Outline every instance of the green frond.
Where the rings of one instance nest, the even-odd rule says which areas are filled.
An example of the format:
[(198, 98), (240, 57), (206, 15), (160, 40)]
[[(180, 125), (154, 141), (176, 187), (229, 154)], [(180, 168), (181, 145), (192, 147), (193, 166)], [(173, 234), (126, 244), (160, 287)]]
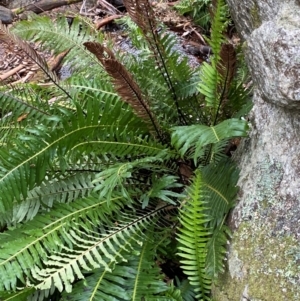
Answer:
[(175, 200), (177, 201), (181, 198), (183, 197), (182, 194), (175, 192), (179, 188), (183, 185), (179, 183), (178, 178), (179, 177), (169, 175), (159, 176), (154, 174), (151, 179), (151, 186), (150, 190), (145, 192), (141, 197), (142, 204), (142, 208), (144, 208), (148, 206), (150, 199), (158, 199), (167, 203), (173, 204), (175, 205), (176, 204)]
[(185, 15), (187, 14), (193, 18), (193, 22), (203, 28), (208, 29), (209, 23), (210, 23), (209, 6), (208, 6), (211, 1), (212, 0), (182, 0), (177, 4), (175, 5), (175, 9), (179, 11), (180, 14)]
[(201, 94), (205, 96), (205, 102), (207, 107), (212, 108), (212, 115), (214, 116), (216, 113), (216, 111), (220, 101), (221, 92), (220, 87), (221, 82), (222, 84), (222, 79), (220, 75), (215, 66), (213, 66), (205, 62), (203, 62), (201, 68), (201, 78), (199, 84), (198, 89)]
[(214, 144), (219, 142), (225, 139), (233, 137), (242, 137), (247, 135), (248, 123), (244, 120), (235, 119), (231, 118), (224, 121), (215, 126), (198, 125), (186, 126), (174, 127), (172, 135), (172, 144), (179, 152), (183, 157), (189, 149), (193, 147), (191, 157), (193, 157), (195, 162), (197, 162), (198, 158), (203, 155), (203, 147), (210, 144)]
[(211, 24), (211, 35), (209, 40), (208, 38), (208, 42), (212, 49), (213, 56), (212, 61), (215, 68), (220, 58), (220, 53), (223, 41), (224, 42), (225, 41), (224, 34), (223, 34), (225, 30), (228, 25), (228, 20), (229, 10), (224, 0), (216, 0), (212, 9), (213, 19), (212, 17)]
[(75, 301), (100, 301), (105, 300), (109, 301), (118, 300), (122, 301), (157, 300), (168, 300), (173, 301), (173, 298), (166, 298), (162, 295), (170, 288), (162, 281), (162, 275), (159, 268), (155, 264), (152, 257), (153, 255), (151, 246), (151, 242), (144, 241), (142, 245), (133, 244), (131, 254), (126, 253), (121, 249), (122, 255), (126, 261), (119, 262), (116, 255), (116, 262), (111, 261), (109, 265), (111, 272), (102, 268), (92, 271), (93, 275), (88, 276), (83, 280), (75, 284), (74, 288), (70, 294), (64, 293), (63, 296), (66, 300)]
[[(0, 211), (9, 210), (12, 206), (12, 200), (20, 201), (21, 197), (26, 198), (29, 191), (36, 185), (40, 185), (44, 179), (48, 170), (52, 168), (54, 163), (58, 163), (62, 170), (67, 169), (67, 162), (66, 157), (68, 153), (74, 146), (88, 138), (99, 137), (106, 137), (111, 140), (121, 136), (124, 131), (139, 131), (144, 128), (140, 121), (136, 119), (132, 113), (120, 102), (113, 104), (107, 101), (101, 111), (97, 102), (89, 102), (86, 114), (78, 106), (76, 114), (69, 117), (70, 119), (63, 123), (61, 127), (50, 129), (44, 126), (40, 125), (30, 129), (15, 141), (16, 147), (8, 150), (0, 150), (0, 160), (2, 168), (5, 173), (0, 179)], [(116, 119), (111, 118), (116, 115)]]
[(224, 261), (225, 255), (227, 251), (227, 247), (226, 249), (228, 239), (230, 236), (230, 231), (224, 223), (221, 223), (218, 227), (214, 229), (213, 234), (208, 242), (207, 247), (208, 253), (207, 251), (206, 266), (206, 271), (207, 275), (213, 279), (217, 278), (218, 274), (225, 272)]
[[(182, 293), (180, 289), (176, 288), (172, 283), (168, 291), (165, 292), (165, 298), (162, 300), (167, 301), (190, 301), (182, 297)], [(162, 301), (161, 299), (160, 301)]]
[(230, 232), (228, 228), (224, 223), (230, 210), (234, 204), (238, 189), (237, 185), (238, 171), (233, 163), (229, 159), (221, 161), (215, 165), (209, 165), (202, 169), (203, 180), (207, 196), (207, 205), (206, 214), (212, 217), (208, 224), (209, 229), (213, 229), (212, 234), (207, 243), (206, 271), (207, 275), (213, 279), (215, 279), (219, 273), (224, 272), (224, 258), (226, 251), (226, 247), (227, 241), (230, 236)]
[(50, 105), (47, 101), (43, 101), (42, 95), (33, 90), (29, 87), (15, 87), (5, 91), (0, 91), (0, 104), (2, 117), (0, 119), (0, 145), (8, 147), (13, 147), (13, 141), (20, 133), (24, 132), (24, 129), (30, 126), (34, 126), (39, 123), (43, 123), (45, 125), (53, 126), (54, 122), (49, 117), (53, 114), (57, 114), (58, 112), (55, 107)]
[(211, 164), (203, 168), (202, 171), (203, 180), (205, 184), (207, 194), (209, 195), (207, 202), (207, 214), (213, 217), (210, 223), (212, 228), (214, 228), (224, 222), (224, 216), (226, 216), (234, 204), (234, 200), (235, 200), (238, 189), (237, 184), (238, 175), (238, 171), (233, 163), (230, 159), (221, 160), (217, 165)]
[[(154, 163), (158, 162), (162, 162), (162, 158), (168, 158), (168, 151), (164, 151), (153, 157), (148, 156), (143, 158), (130, 161), (126, 161), (121, 163), (117, 163), (97, 174), (94, 183), (96, 183), (95, 191), (99, 191), (99, 196), (107, 198), (109, 200), (111, 196), (116, 190), (120, 192), (123, 196), (123, 197), (130, 198), (130, 195), (124, 184), (131, 178), (134, 171), (139, 169), (148, 170), (154, 172), (158, 166), (161, 172), (163, 169), (163, 165), (157, 165)], [(152, 195), (150, 194), (142, 196), (143, 202), (144, 204), (148, 202), (148, 198)], [(170, 197), (172, 194), (170, 191), (169, 193)], [(156, 192), (158, 193), (162, 191), (161, 190)], [(164, 196), (167, 198), (167, 195)], [(175, 192), (173, 195), (175, 196)]]
[(195, 293), (192, 286), (191, 285), (187, 279), (185, 279), (182, 281), (179, 280), (178, 277), (175, 277), (175, 280), (176, 286), (181, 293), (183, 301), (194, 301), (195, 299)]
[(206, 246), (213, 231), (207, 227), (207, 223), (212, 219), (206, 214), (206, 208), (207, 198), (205, 188), (205, 184), (201, 172), (197, 171), (192, 183), (188, 188), (188, 197), (180, 210), (180, 219), (181, 227), (179, 230), (178, 239), (179, 243), (178, 250), (179, 250), (178, 254), (181, 258), (180, 262), (183, 270), (187, 276), (197, 295), (196, 298), (199, 300), (209, 300), (209, 296), (212, 279), (206, 274), (206, 264), (207, 250)]
[(64, 61), (69, 65), (73, 72), (85, 70), (88, 66), (93, 65), (94, 68), (98, 67), (94, 72), (101, 70), (99, 63), (83, 45), (83, 43), (89, 40), (94, 39), (100, 42), (102, 39), (100, 32), (95, 33), (94, 28), (88, 25), (88, 23), (77, 17), (74, 18), (70, 26), (66, 17), (60, 17), (54, 22), (47, 16), (37, 16), (32, 16), (31, 20), (19, 22), (13, 27), (12, 31), (21, 38), (33, 42), (39, 42), (44, 49), (52, 50), (57, 54), (67, 49), (71, 49)]
[(0, 214), (0, 225), (3, 224), (11, 225), (33, 219), (39, 212), (48, 210), (53, 207), (56, 203), (68, 203), (79, 198), (83, 198), (89, 195), (96, 186), (92, 182), (92, 173), (81, 171), (74, 174), (57, 177), (47, 181), (45, 181), (39, 186), (33, 188), (28, 194), (27, 198), (20, 201), (20, 203), (14, 203), (13, 207), (10, 212), (8, 209), (4, 214)]
[[(50, 253), (62, 251), (65, 245), (71, 248), (76, 242), (69, 232), (70, 230), (80, 226), (80, 220), (88, 221), (89, 220), (95, 224), (102, 222), (108, 223), (108, 216), (113, 212), (117, 212), (123, 207), (121, 198), (116, 198), (111, 200), (109, 208), (106, 201), (100, 201), (94, 197), (81, 199), (69, 204), (60, 204), (55, 206), (51, 212), (36, 216), (33, 220), (14, 230), (7, 231), (0, 235), (0, 243), (1, 247), (0, 260), (0, 290), (15, 290), (18, 278), (24, 285), (26, 282), (26, 278), (33, 280), (35, 275), (31, 274), (37, 269), (43, 267), (43, 263), (49, 256)], [(90, 226), (87, 222), (85, 227)], [(51, 287), (50, 284), (46, 289)]]
[(28, 296), (30, 296), (34, 290), (33, 288), (25, 288), (20, 291), (16, 292), (12, 292), (0, 291), (0, 300), (3, 301), (26, 301), (28, 300)]

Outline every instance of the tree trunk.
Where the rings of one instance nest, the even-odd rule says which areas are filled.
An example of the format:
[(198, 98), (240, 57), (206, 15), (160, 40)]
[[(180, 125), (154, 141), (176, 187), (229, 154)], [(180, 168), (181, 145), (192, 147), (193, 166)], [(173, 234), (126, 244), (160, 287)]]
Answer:
[(239, 183), (240, 191), (237, 206), (233, 211), (229, 221), (233, 234), (228, 253), (228, 268), (225, 274), (221, 276), (213, 291), (214, 297), (219, 301), (296, 301), (300, 300), (300, 0), (227, 0), (235, 23), (244, 41), (244, 46), (247, 62), (252, 74), (255, 89), (253, 99), (254, 105), (250, 118), (252, 129), (249, 138), (243, 141), (236, 156), (241, 171)]

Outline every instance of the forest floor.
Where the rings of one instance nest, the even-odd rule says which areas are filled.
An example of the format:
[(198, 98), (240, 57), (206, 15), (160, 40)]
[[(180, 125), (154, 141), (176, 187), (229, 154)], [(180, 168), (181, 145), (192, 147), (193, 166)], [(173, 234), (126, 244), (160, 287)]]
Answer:
[[(95, 28), (105, 33), (115, 41), (115, 47), (122, 51), (135, 51), (131, 46), (131, 42), (123, 26), (117, 21), (127, 14), (121, 0), (108, 2), (104, 0), (98, 0), (93, 6), (89, 5), (84, 1), (55, 8), (41, 13), (41, 15), (46, 15), (52, 18), (54, 22), (58, 15), (63, 15), (71, 19), (79, 15), (88, 18)], [(151, 2), (156, 18), (178, 37), (178, 44), (174, 46), (183, 56), (187, 56), (191, 66), (196, 66), (208, 58), (210, 54), (210, 49), (207, 45), (204, 38), (205, 30), (194, 24), (191, 18), (179, 14), (174, 7), (175, 2)], [(28, 82), (33, 78), (38, 69), (18, 47), (1, 42), (1, 35), (0, 37), (0, 55), (1, 59), (0, 66), (0, 80), (11, 83)], [(44, 57), (52, 70), (59, 72), (59, 70), (55, 70), (56, 65), (62, 66), (61, 62), (64, 56), (54, 57), (51, 54), (40, 49), (39, 45), (32, 45), (40, 55)], [(16, 16), (12, 25), (8, 25), (8, 28), (18, 22), (29, 17), (32, 11), (26, 11)], [(36, 5), (40, 2), (35, 2)], [(42, 0), (41, 3), (46, 0)]]

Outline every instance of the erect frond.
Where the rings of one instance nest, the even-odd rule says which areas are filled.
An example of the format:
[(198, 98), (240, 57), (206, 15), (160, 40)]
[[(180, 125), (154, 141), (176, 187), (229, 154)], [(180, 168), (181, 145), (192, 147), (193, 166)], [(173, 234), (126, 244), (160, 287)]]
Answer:
[(218, 71), (221, 75), (224, 80), (223, 97), (227, 97), (227, 93), (235, 73), (236, 59), (236, 53), (233, 45), (228, 43), (222, 45), (220, 53), (220, 61), (218, 66), (217, 67)]
[[(96, 56), (103, 65), (105, 69), (112, 78), (117, 91), (121, 98), (129, 104), (140, 118), (142, 118), (147, 124), (151, 126), (151, 132), (153, 132), (161, 138), (159, 126), (154, 116), (151, 111), (149, 106), (145, 100), (139, 87), (134, 80), (132, 76), (128, 71), (115, 57), (112, 51), (98, 43), (94, 42), (86, 42), (84, 44), (90, 52), (96, 55)], [(105, 52), (108, 55), (105, 58)]]
[(211, 35), (210, 39), (208, 39), (209, 44), (212, 48), (212, 52), (214, 55), (212, 59), (216, 67), (216, 65), (220, 58), (220, 54), (222, 46), (222, 45), (225, 40), (223, 33), (228, 24), (227, 19), (228, 21), (228, 8), (224, 0), (214, 0), (212, 6), (212, 19), (211, 24), (212, 22), (211, 31)]
[(224, 121), (215, 126), (196, 125), (188, 126), (174, 127), (173, 129), (174, 131), (172, 135), (172, 145), (179, 151), (182, 156), (191, 148), (196, 148), (192, 150), (192, 155), (194, 159), (195, 163), (197, 163), (198, 158), (203, 155), (203, 147), (209, 144), (213, 143), (217, 143), (222, 140), (232, 137), (236, 137), (247, 136), (248, 124), (245, 120), (234, 119), (232, 118)]
[(208, 214), (214, 218), (210, 221), (212, 229), (224, 222), (224, 216), (228, 214), (234, 203), (238, 189), (237, 184), (238, 172), (235, 166), (231, 160), (227, 158), (227, 159), (220, 161), (217, 165), (211, 164), (207, 166), (202, 169), (203, 180), (205, 184), (208, 196), (207, 202)]
[(208, 224), (209, 229), (213, 229), (212, 234), (207, 244), (206, 273), (213, 279), (215, 279), (219, 273), (224, 271), (224, 256), (226, 252), (226, 245), (230, 232), (227, 226), (224, 225), (227, 216), (234, 203), (238, 189), (237, 185), (238, 172), (235, 166), (229, 159), (222, 161), (215, 165), (209, 165), (202, 169), (203, 179), (207, 195), (207, 205), (206, 214), (212, 217)]
[(225, 0), (215, 0), (213, 3), (211, 36), (208, 42), (212, 49), (211, 63), (209, 64), (205, 62), (202, 66), (202, 79), (198, 86), (199, 92), (204, 95), (206, 104), (210, 109), (210, 113), (212, 117), (211, 125), (215, 125), (219, 119), (219, 111), (226, 97), (232, 77), (234, 73), (234, 65), (235, 63), (234, 50), (232, 46), (223, 46), (225, 40), (223, 32), (228, 24), (226, 21), (227, 19), (228, 9), (224, 1)]
[[(173, 100), (175, 104), (177, 113), (180, 120), (182, 124), (186, 124), (185, 117), (180, 108), (179, 103), (179, 99), (177, 91), (175, 86), (177, 82), (173, 82), (172, 75), (173, 72), (176, 72), (176, 68), (172, 68), (168, 62), (170, 58), (167, 54), (175, 43), (175, 38), (168, 34), (160, 33), (162, 29), (158, 27), (153, 10), (148, 0), (124, 0), (124, 4), (130, 16), (135, 23), (140, 27), (152, 53), (154, 57), (156, 64), (159, 69), (164, 80), (172, 94)], [(178, 63), (178, 60), (175, 62)]]
[(197, 171), (190, 187), (188, 187), (188, 197), (180, 211), (180, 216), (181, 228), (179, 229), (178, 240), (180, 244), (178, 248), (179, 252), (181, 266), (184, 272), (188, 277), (189, 281), (197, 295), (196, 298), (199, 300), (209, 300), (209, 297), (212, 278), (207, 275), (206, 271), (207, 243), (212, 233), (212, 229), (207, 228), (207, 224), (211, 218), (206, 213), (207, 197), (201, 172)]

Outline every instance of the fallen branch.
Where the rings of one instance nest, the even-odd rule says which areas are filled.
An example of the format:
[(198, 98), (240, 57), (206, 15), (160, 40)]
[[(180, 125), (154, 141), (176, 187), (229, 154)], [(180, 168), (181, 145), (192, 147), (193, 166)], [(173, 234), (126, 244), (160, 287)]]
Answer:
[(30, 4), (24, 7), (11, 10), (16, 14), (20, 14), (24, 12), (25, 11), (31, 11), (38, 14), (61, 6), (68, 5), (80, 2), (83, 0), (42, 0), (36, 3)]
[(13, 75), (25, 67), (25, 66), (21, 64), (22, 65), (20, 65), (16, 67), (11, 70), (10, 70), (5, 73), (1, 75), (0, 76), (0, 80), (2, 80), (2, 81)]
[(101, 20), (97, 21), (95, 25), (96, 25), (96, 29), (98, 30), (102, 27), (108, 24), (114, 20), (123, 17), (123, 15), (113, 15), (108, 17), (107, 17)]

